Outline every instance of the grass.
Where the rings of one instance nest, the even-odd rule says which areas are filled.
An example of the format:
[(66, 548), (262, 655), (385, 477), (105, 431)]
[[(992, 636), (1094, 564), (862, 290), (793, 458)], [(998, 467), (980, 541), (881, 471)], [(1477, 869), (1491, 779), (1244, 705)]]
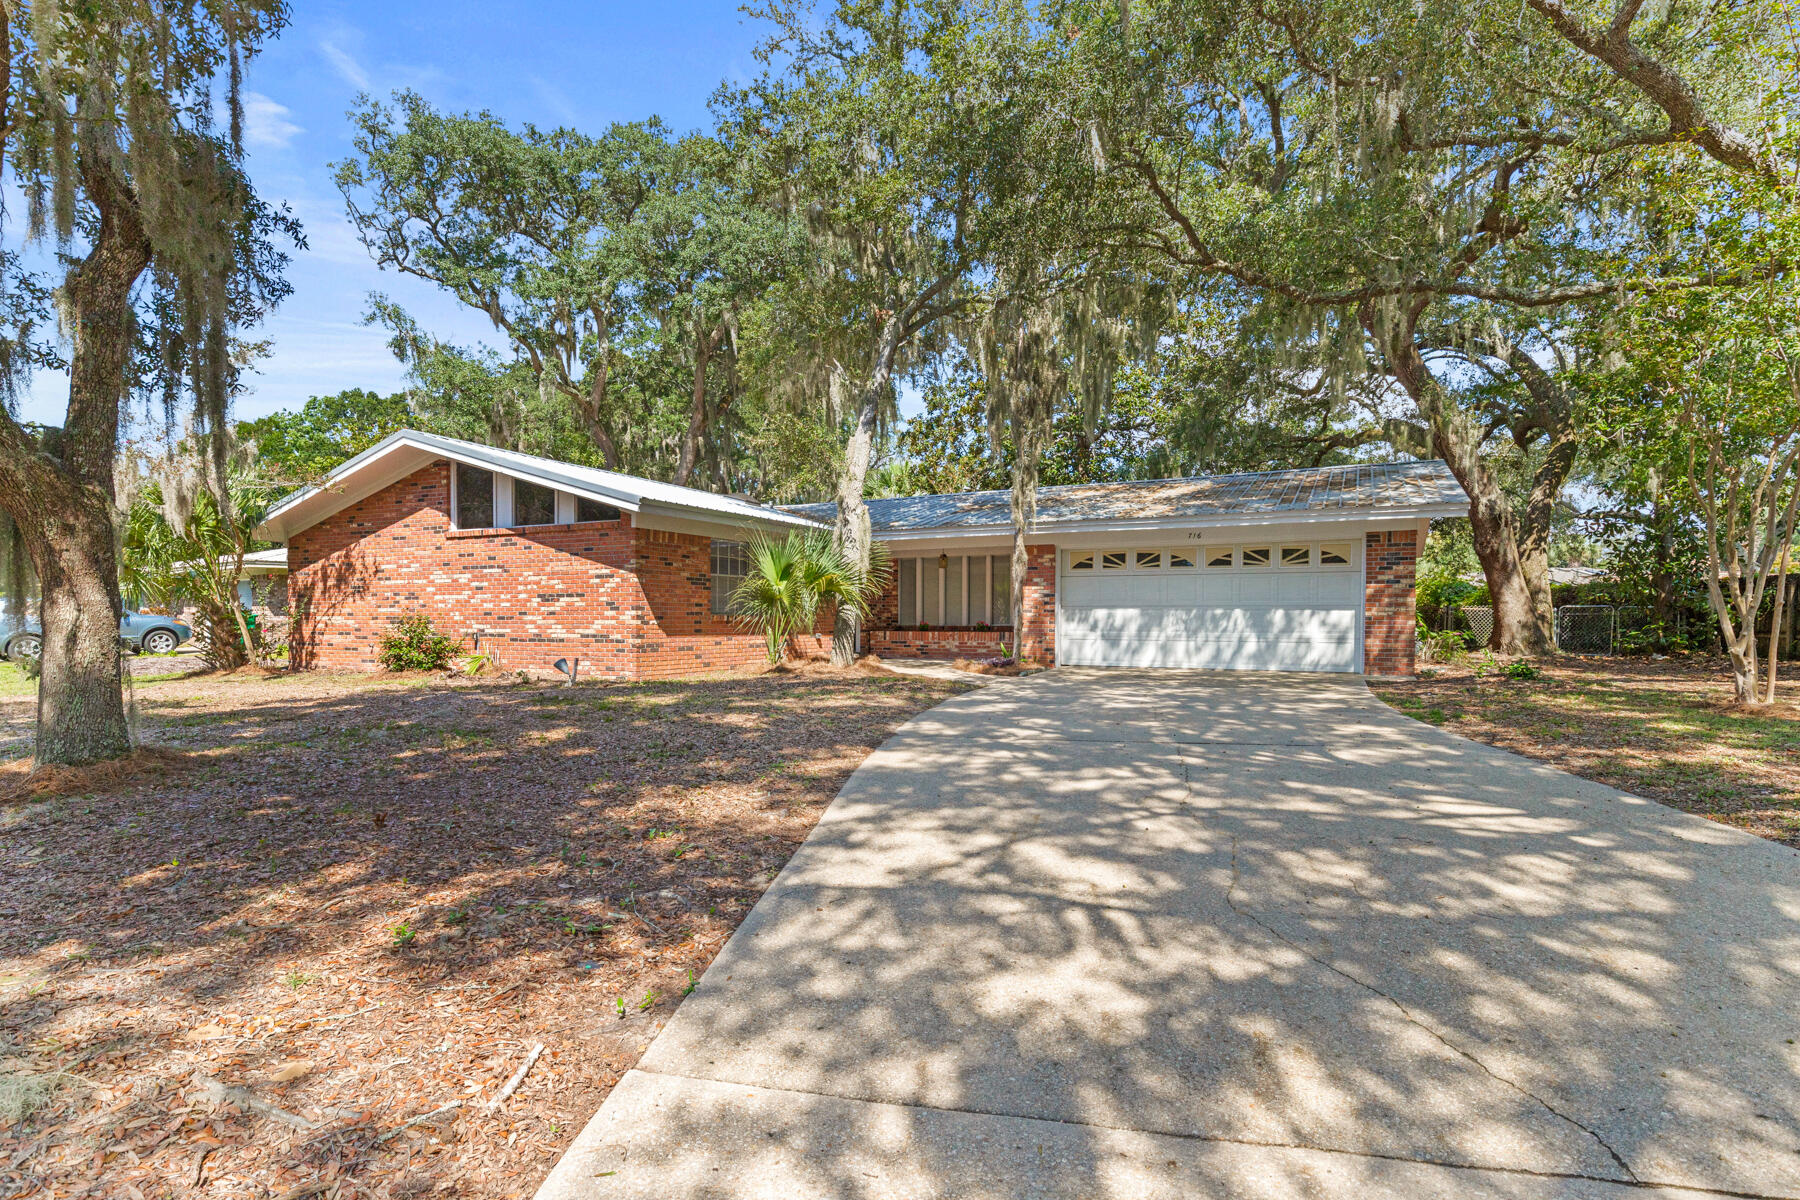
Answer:
[(7, 661), (0, 661), (0, 697), (27, 697), (36, 695), (36, 682), (17, 664)]
[(1800, 848), (1800, 685), (1783, 683), (1774, 706), (1745, 710), (1730, 704), (1729, 677), (1720, 661), (1697, 658), (1662, 660), (1559, 660), (1546, 665), (1538, 678), (1510, 678), (1491, 672), (1478, 676), (1466, 662), (1438, 667), (1428, 678), (1371, 683), (1374, 694), (1409, 716), (1552, 764), (1575, 773)]

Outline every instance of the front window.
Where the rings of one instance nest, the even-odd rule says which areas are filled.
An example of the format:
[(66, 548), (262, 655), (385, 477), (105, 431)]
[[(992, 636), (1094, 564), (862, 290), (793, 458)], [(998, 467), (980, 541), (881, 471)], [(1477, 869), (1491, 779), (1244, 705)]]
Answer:
[(733, 600), (735, 592), (750, 572), (750, 561), (744, 543), (715, 539), (711, 543), (711, 612), (715, 615), (734, 615), (736, 611)]
[(575, 520), (580, 523), (620, 520), (621, 516), (620, 510), (613, 506), (585, 497), (576, 497), (575, 508)]
[(524, 480), (514, 480), (514, 526), (555, 525), (555, 490)]
[(465, 464), (458, 464), (456, 468), (456, 524), (459, 529), (485, 529), (494, 527), (494, 477), (492, 472)]

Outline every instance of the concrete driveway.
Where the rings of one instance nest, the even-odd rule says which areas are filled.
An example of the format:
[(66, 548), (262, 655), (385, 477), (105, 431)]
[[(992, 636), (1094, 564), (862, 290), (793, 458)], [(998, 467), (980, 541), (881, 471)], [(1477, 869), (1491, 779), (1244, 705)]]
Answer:
[(1800, 858), (1795, 852), (1435, 730), (1390, 712), (1354, 678), (1061, 670), (964, 694), (918, 717), (867, 760), (635, 1069), (624, 1078), (538, 1194), (544, 1198), (1071, 1197), (1800, 1196)]

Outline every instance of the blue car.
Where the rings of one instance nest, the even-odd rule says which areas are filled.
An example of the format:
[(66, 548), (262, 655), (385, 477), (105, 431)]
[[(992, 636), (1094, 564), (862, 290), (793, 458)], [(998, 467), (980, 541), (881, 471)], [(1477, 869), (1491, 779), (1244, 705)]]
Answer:
[[(128, 609), (124, 612), (120, 624), (120, 640), (135, 652), (157, 654), (171, 653), (192, 638), (192, 628), (165, 615), (136, 612)], [(21, 621), (11, 614), (0, 614), (0, 656), (10, 660), (38, 658), (42, 652), (42, 627), (38, 620), (30, 618)]]

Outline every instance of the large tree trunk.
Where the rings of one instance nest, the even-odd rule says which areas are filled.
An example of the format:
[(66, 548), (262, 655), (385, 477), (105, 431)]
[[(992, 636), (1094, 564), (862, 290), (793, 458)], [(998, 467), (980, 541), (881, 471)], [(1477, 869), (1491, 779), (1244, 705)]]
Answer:
[(1483, 433), (1474, 420), (1446, 395), (1424, 361), (1415, 338), (1416, 323), (1427, 301), (1421, 300), (1396, 319), (1384, 319), (1371, 303), (1363, 305), (1359, 315), (1363, 326), (1380, 347), (1396, 380), (1402, 385), (1430, 431), (1433, 452), (1442, 458), (1470, 498), (1470, 516), (1474, 548), (1489, 588), (1495, 623), (1489, 646), (1501, 654), (1548, 656), (1554, 647), (1548, 609), (1547, 566), (1542, 570), (1544, 602), (1541, 612), (1528, 577), (1520, 545), (1517, 517), (1501, 486), (1480, 455)]
[(1556, 509), (1576, 461), (1577, 447), (1571, 428), (1551, 431), (1551, 440), (1544, 459), (1533, 476), (1532, 486), (1518, 530), (1518, 544), (1521, 569), (1532, 608), (1532, 620), (1554, 646), (1554, 604), (1549, 572), (1549, 545)]
[(696, 333), (695, 358), (688, 423), (678, 453), (678, 460), (672, 483), (688, 487), (698, 461), (700, 446), (710, 423), (707, 382), (707, 373), (713, 353), (723, 336), (723, 325), (712, 331), (701, 330)]
[(82, 764), (126, 756), (133, 749), (122, 697), (119, 625), (121, 611), (111, 502), (89, 489), (69, 488), (25, 530), (41, 583), (44, 639), (38, 697), (35, 757), (38, 764)]
[[(844, 463), (839, 476), (834, 538), (839, 549), (852, 564), (866, 570), (870, 561), (873, 539), (864, 493), (881, 406), (888, 393), (894, 363), (905, 330), (901, 318), (897, 313), (886, 320), (878, 347), (874, 367), (861, 389), (855, 423), (847, 443)], [(859, 629), (857, 615), (847, 606), (839, 605), (834, 619), (831, 662), (842, 667), (855, 661)]]
[(114, 477), (120, 409), (135, 330), (132, 289), (151, 259), (151, 248), (136, 211), (136, 200), (106, 153), (84, 150), (81, 163), (87, 188), (101, 218), (88, 255), (67, 276), (64, 293), (73, 316), (69, 402), (56, 458), (37, 449), (17, 424), (0, 414), (0, 502), (20, 527), (41, 584), (44, 637), (35, 755), (38, 764), (81, 764), (128, 754), (132, 746), (122, 697), (118, 626), (121, 609), (113, 519)]

